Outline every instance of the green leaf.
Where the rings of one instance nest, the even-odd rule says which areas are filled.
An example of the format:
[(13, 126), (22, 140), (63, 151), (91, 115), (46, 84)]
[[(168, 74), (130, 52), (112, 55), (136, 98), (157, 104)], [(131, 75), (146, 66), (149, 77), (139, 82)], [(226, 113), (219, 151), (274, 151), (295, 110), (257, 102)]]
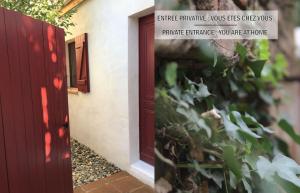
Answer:
[(222, 184), (224, 180), (224, 178), (222, 174), (223, 173), (220, 173), (216, 171), (206, 170), (200, 167), (199, 163), (195, 161), (194, 162), (195, 168), (199, 173), (200, 171), (201, 175), (205, 176), (207, 178), (212, 180), (217, 184), (219, 188), (222, 188)]
[(270, 182), (265, 180), (261, 180), (258, 185), (259, 187), (259, 191), (256, 193), (283, 193), (283, 192), (279, 185), (277, 184), (279, 183), (274, 182)]
[(233, 111), (232, 114), (234, 117), (237, 124), (243, 132), (244, 132), (255, 138), (260, 138), (262, 137), (258, 135), (251, 130), (246, 124), (243, 120), (241, 114), (239, 112), (235, 111)]
[(251, 173), (248, 165), (247, 164), (243, 164), (242, 169), (243, 176), (249, 179), (251, 179)]
[(228, 136), (234, 139), (236, 139), (240, 141), (241, 141), (241, 139), (238, 132), (239, 131), (239, 127), (235, 125), (235, 124), (230, 121), (228, 117), (224, 111), (221, 111), (219, 112), (223, 120), (224, 125), (225, 129), (226, 132)]
[(252, 187), (251, 186), (246, 179), (242, 179), (242, 180), (244, 187), (248, 193), (252, 193)]
[(246, 132), (245, 132), (241, 130), (239, 130), (239, 134), (242, 138), (243, 139), (247, 142), (252, 145), (252, 144), (257, 145), (259, 145), (257, 138), (254, 137)]
[(276, 85), (278, 82), (277, 78), (275, 78), (273, 70), (274, 67), (273, 64), (267, 63), (264, 67), (261, 74), (262, 78), (263, 81), (266, 82), (272, 83), (272, 85)]
[(271, 182), (275, 181), (275, 178), (277, 174), (281, 179), (282, 179), (287, 181), (297, 186), (298, 187), (300, 187), (300, 179), (296, 176), (300, 174), (300, 166), (293, 160), (292, 159), (280, 154), (277, 154), (271, 163), (267, 158), (260, 156), (258, 161), (257, 162), (256, 167), (257, 165), (257, 172), (261, 178)]
[(241, 44), (242, 43), (237, 43), (236, 48), (236, 52), (239, 54), (241, 63), (245, 63), (244, 62), (247, 56), (247, 52), (248, 52), (246, 47)]
[(298, 187), (292, 183), (286, 180), (284, 180), (277, 176), (275, 176), (275, 180), (277, 184), (278, 184), (284, 189), (286, 193), (299, 193), (300, 191), (300, 187)]
[(208, 88), (205, 84), (201, 83), (198, 84), (188, 79), (187, 79), (189, 86), (190, 84), (190, 88), (189, 92), (191, 92), (195, 99), (196, 98), (200, 100), (209, 96), (211, 96), (211, 94), (208, 89)]
[(288, 63), (284, 55), (282, 54), (277, 54), (275, 58), (275, 63), (273, 64), (267, 63), (263, 69), (262, 73), (262, 77), (265, 82), (269, 82), (273, 84), (274, 85), (278, 84), (278, 82), (282, 80), (286, 74), (287, 72)]
[(230, 87), (233, 92), (235, 92), (239, 90), (239, 89), (237, 85), (234, 81), (230, 80), (229, 81)]
[(300, 135), (299, 135), (295, 132), (293, 128), (285, 119), (281, 119), (278, 124), (282, 130), (286, 132), (296, 143), (300, 144)]
[(200, 128), (204, 129), (206, 132), (209, 138), (212, 136), (212, 132), (211, 128), (207, 125), (204, 119), (199, 118), (197, 122), (197, 126)]
[(288, 144), (283, 140), (278, 137), (275, 136), (275, 138), (274, 142), (275, 148), (279, 149), (276, 151), (279, 151), (283, 153), (285, 155), (289, 157), (291, 157), (290, 155), (289, 148)]
[(249, 164), (252, 169), (252, 170), (256, 170), (256, 163), (258, 159), (258, 157), (253, 154), (250, 154), (245, 156), (245, 160), (244, 161), (248, 164)]
[(214, 62), (213, 67), (217, 67), (216, 66), (218, 62), (218, 55), (216, 51), (214, 54)]
[(169, 86), (174, 86), (176, 84), (177, 76), (177, 63), (173, 62), (173, 63), (168, 64), (166, 68), (165, 74), (165, 78)]
[(223, 150), (223, 155), (224, 161), (226, 165), (234, 174), (238, 180), (241, 179), (242, 175), (241, 165), (237, 158), (237, 156), (233, 147), (231, 146), (225, 146)]
[(174, 86), (173, 88), (169, 90), (170, 94), (178, 100), (180, 100), (181, 96), (181, 91), (179, 87), (178, 86)]
[(275, 174), (275, 170), (272, 166), (271, 162), (266, 158), (262, 156), (259, 156), (259, 159), (256, 164), (257, 171), (259, 175), (262, 179), (267, 179), (265, 180), (272, 181), (273, 179), (273, 175)]
[(258, 52), (257, 54), (260, 60), (269, 60), (270, 56), (269, 44), (269, 40), (265, 39), (260, 39), (262, 40), (258, 40), (256, 44), (257, 48), (257, 52)]
[(186, 93), (182, 95), (182, 99), (191, 105), (194, 105), (194, 100), (193, 95), (189, 93)]
[(198, 85), (199, 89), (196, 94), (199, 98), (205, 98), (211, 95), (211, 94), (208, 89), (208, 88), (205, 84), (201, 83), (199, 84)]
[(243, 119), (247, 125), (256, 126), (254, 127), (260, 128), (265, 132), (269, 133), (270, 134), (274, 133), (271, 129), (264, 127), (262, 124), (258, 123), (256, 119), (247, 113), (246, 113), (244, 117), (243, 115)]
[(275, 74), (277, 79), (280, 80), (283, 78), (286, 73), (286, 68), (288, 67), (288, 63), (284, 55), (282, 54), (277, 54), (275, 58), (275, 63), (273, 65), (274, 70), (276, 74)]
[(254, 73), (257, 78), (260, 78), (261, 77), (261, 73), (263, 69), (266, 62), (266, 60), (257, 60), (255, 61), (250, 61), (246, 62), (248, 63), (248, 65)]
[(271, 94), (263, 90), (260, 90), (259, 93), (260, 98), (265, 102), (270, 105), (273, 105), (274, 103), (274, 102), (273, 98)]
[(212, 132), (211, 128), (207, 125), (204, 119), (200, 118), (198, 114), (195, 110), (191, 109), (187, 109), (182, 107), (179, 107), (175, 110), (182, 115), (191, 123), (193, 123), (194, 127), (190, 127), (194, 130), (197, 131), (204, 129), (202, 130), (205, 130), (209, 138), (212, 136)]
[(237, 189), (236, 188), (238, 184), (238, 181), (236, 176), (235, 175), (232, 171), (229, 171), (230, 185), (233, 189)]

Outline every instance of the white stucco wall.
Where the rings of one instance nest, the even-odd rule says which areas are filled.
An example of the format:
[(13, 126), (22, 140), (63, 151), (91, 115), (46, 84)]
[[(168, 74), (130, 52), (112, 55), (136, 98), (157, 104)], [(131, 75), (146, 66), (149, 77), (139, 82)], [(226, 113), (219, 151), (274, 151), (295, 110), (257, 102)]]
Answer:
[(296, 48), (296, 55), (299, 60), (300, 58), (300, 27), (297, 27), (295, 30), (295, 34)]
[(76, 25), (75, 27), (68, 30), (73, 34), (66, 37), (67, 41), (83, 33), (88, 33), (89, 45), (90, 79), (91, 92), (88, 94), (79, 93), (79, 95), (69, 94), (69, 104), (71, 136), (85, 144), (104, 157), (118, 166), (125, 170), (130, 170), (131, 164), (138, 159), (137, 153), (138, 147), (138, 128), (138, 57), (137, 31), (138, 17), (144, 15), (153, 10), (154, 0), (86, 0), (79, 8), (73, 19)]

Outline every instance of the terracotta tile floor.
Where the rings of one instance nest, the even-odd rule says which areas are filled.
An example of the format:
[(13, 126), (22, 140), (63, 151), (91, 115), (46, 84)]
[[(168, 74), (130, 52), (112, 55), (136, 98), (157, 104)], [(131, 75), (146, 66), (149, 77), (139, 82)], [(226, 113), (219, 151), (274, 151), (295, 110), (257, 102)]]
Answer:
[(120, 172), (111, 176), (89, 184), (78, 187), (74, 189), (74, 193), (154, 193), (154, 190), (148, 186), (144, 184), (137, 179), (133, 177), (126, 172)]

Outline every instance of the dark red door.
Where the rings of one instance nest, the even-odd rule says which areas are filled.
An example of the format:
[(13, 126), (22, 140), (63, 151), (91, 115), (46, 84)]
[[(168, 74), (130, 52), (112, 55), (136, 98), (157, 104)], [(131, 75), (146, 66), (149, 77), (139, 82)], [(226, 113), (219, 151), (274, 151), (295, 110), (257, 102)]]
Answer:
[(154, 47), (154, 14), (141, 18), (140, 17), (139, 26), (139, 45), (140, 67), (139, 74), (140, 106), (140, 159), (150, 164), (154, 165), (154, 151), (155, 125), (154, 102), (155, 78), (155, 70)]
[(67, 91), (65, 65), (64, 30), (31, 18), (12, 11), (8, 11), (0, 8), (0, 128), (0, 193), (72, 193), (72, 175), (68, 121)]
[[(1, 107), (1, 97), (0, 100), (0, 192), (3, 193), (9, 193), (8, 190), (9, 186), (8, 188), (7, 173), (7, 168), (5, 152), (5, 145), (3, 133), (3, 121)], [(0, 22), (0, 27), (1, 25), (1, 20)], [(1, 18), (1, 14), (0, 12), (0, 16)], [(1, 53), (0, 56), (1, 58)]]

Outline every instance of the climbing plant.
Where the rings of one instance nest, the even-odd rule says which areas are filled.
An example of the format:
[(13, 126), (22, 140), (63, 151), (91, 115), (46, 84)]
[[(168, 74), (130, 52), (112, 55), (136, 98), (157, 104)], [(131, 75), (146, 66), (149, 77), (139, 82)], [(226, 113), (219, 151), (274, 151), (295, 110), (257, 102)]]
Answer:
[(296, 143), (300, 144), (300, 138), (286, 120), (280, 120), (270, 115), (269, 108), (280, 104), (281, 99), (272, 97), (272, 91), (281, 89), (280, 82), (286, 74), (287, 63), (283, 55), (279, 54), (271, 59), (269, 40), (260, 40), (253, 43), (237, 43), (234, 57), (226, 58), (213, 54), (207, 65), (200, 68), (186, 70), (181, 62), (160, 61), (158, 65), (162, 65), (160, 74), (156, 89), (156, 126), (157, 130), (156, 145), (156, 187), (158, 192), (244, 193), (300, 193), (300, 167), (289, 155), (287, 145), (275, 135), (271, 126), (277, 123)]
[(62, 27), (66, 30), (70, 27), (75, 25), (71, 19), (72, 16), (75, 12), (75, 10), (71, 10), (71, 11), (67, 13), (62, 15), (60, 11), (64, 6), (64, 0), (0, 0), (0, 6), (8, 9), (20, 12), (24, 14), (40, 20), (45, 21), (56, 26)]
[(300, 18), (299, 20), (300, 16), (300, 1), (296, 1), (296, 18), (297, 26), (300, 26)]

